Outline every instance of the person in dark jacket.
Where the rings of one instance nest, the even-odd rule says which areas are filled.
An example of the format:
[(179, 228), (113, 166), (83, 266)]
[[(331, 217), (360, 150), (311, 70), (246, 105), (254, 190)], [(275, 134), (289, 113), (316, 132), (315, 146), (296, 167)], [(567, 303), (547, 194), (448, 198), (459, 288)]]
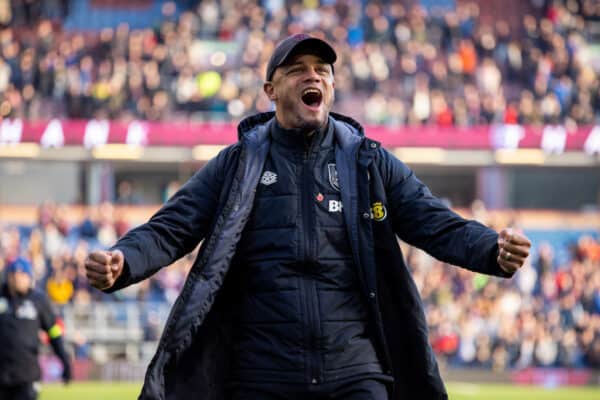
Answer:
[(168, 319), (156, 353), (149, 366), (140, 399), (353, 399), (448, 399), (427, 335), (427, 325), (419, 294), (404, 261), (396, 237), (425, 250), (438, 259), (482, 273), (509, 277), (522, 266), (531, 246), (528, 238), (507, 229), (498, 233), (474, 221), (462, 219), (431, 194), (406, 165), (364, 135), (362, 127), (352, 119), (333, 112), (335, 51), (325, 41), (302, 34), (289, 37), (277, 46), (268, 64), (264, 91), (275, 104), (275, 112), (252, 116), (239, 123), (239, 142), (225, 149), (189, 180), (148, 222), (130, 231), (109, 250), (90, 253), (85, 264), (90, 284), (109, 293), (146, 278), (192, 250), (203, 239), (202, 247)]
[(32, 267), (28, 260), (21, 258), (17, 258), (6, 266), (6, 281), (0, 289), (0, 400), (35, 400), (37, 396), (36, 382), (40, 380), (41, 375), (38, 361), (39, 335), (40, 329), (48, 334), (51, 346), (63, 365), (63, 382), (68, 383), (71, 378), (71, 369), (69, 360), (62, 341), (62, 328), (57, 324), (55, 315), (47, 297), (42, 293), (32, 288)]

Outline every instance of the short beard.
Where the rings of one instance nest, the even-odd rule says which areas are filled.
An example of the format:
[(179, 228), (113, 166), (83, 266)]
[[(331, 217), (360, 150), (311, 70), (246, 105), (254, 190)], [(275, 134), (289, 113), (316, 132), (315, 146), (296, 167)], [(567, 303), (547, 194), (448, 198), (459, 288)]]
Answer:
[(324, 126), (327, 122), (327, 116), (324, 121), (305, 122), (305, 123), (299, 126), (298, 129), (304, 132), (311, 132), (311, 133), (318, 130)]

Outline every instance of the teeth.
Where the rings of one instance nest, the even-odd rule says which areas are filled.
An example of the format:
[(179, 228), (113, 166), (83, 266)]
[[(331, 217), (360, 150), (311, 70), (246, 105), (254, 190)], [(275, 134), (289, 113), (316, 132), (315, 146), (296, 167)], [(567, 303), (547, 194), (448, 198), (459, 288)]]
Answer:
[(321, 92), (317, 89), (311, 88), (307, 88), (309, 89), (305, 89), (302, 93), (302, 95), (305, 95), (311, 93), (319, 94), (319, 96)]

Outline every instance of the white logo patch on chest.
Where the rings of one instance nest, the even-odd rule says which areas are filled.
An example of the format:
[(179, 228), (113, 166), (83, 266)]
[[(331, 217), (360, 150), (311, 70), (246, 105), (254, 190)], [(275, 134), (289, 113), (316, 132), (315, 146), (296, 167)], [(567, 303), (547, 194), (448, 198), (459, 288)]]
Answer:
[(273, 172), (269, 171), (265, 171), (262, 176), (260, 182), (262, 184), (268, 186), (277, 182), (277, 174)]
[(335, 200), (329, 200), (328, 205), (328, 211), (331, 212), (342, 212), (342, 210), (343, 206), (341, 201)]
[(20, 319), (28, 319), (32, 320), (37, 318), (37, 311), (32, 301), (28, 300), (25, 300), (22, 305), (17, 308), (16, 313), (16, 317)]

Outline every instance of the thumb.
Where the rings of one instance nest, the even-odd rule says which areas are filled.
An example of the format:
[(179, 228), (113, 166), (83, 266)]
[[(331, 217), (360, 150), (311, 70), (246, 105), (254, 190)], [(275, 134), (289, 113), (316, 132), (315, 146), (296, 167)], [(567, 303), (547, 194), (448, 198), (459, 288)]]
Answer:
[(118, 251), (113, 251), (109, 253), (110, 257), (110, 262), (111, 270), (114, 272), (118, 272), (121, 268), (121, 266), (123, 262), (123, 256), (122, 252), (117, 250)]

